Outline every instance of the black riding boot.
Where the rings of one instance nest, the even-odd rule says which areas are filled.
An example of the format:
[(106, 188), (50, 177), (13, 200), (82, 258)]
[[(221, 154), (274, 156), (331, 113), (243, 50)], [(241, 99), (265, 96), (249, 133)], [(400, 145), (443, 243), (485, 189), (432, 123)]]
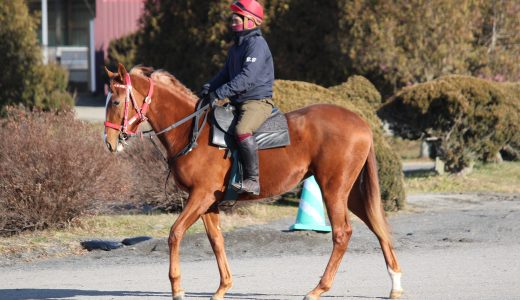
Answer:
[(244, 174), (243, 180), (241, 186), (233, 186), (240, 193), (250, 193), (254, 195), (259, 195), (260, 192), (258, 162), (258, 146), (254, 136), (251, 136), (238, 143), (239, 155), (243, 166)]

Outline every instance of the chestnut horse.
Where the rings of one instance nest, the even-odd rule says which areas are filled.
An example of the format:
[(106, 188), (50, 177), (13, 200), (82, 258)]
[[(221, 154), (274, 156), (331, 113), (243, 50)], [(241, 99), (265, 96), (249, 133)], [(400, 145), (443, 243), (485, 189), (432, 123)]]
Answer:
[[(329, 290), (349, 242), (352, 232), (349, 209), (364, 222), (378, 238), (392, 283), (390, 298), (398, 298), (402, 292), (400, 281), (401, 270), (393, 249), (389, 230), (381, 203), (372, 133), (368, 124), (353, 112), (334, 105), (312, 105), (286, 114), (291, 140), (290, 146), (259, 151), (261, 192), (259, 196), (241, 194), (237, 200), (249, 200), (271, 197), (289, 191), (305, 178), (314, 175), (320, 187), (332, 229), (333, 250), (323, 275), (317, 286), (306, 295), (304, 299), (319, 299), (321, 294)], [(232, 285), (232, 277), (226, 256), (223, 237), (219, 224), (219, 201), (223, 198), (230, 175), (232, 162), (219, 148), (209, 145), (210, 129), (207, 125), (200, 133), (199, 145), (190, 152), (173, 160), (169, 164), (178, 186), (190, 194), (183, 210), (172, 226), (168, 241), (170, 252), (169, 278), (171, 283), (173, 299), (184, 299), (184, 293), (181, 287), (181, 277), (179, 251), (181, 241), (187, 229), (201, 217), (216, 258), (220, 275), (220, 285), (211, 299), (223, 299), (226, 292)], [(174, 77), (163, 71), (147, 73), (145, 67), (136, 67), (129, 74), (120, 64), (117, 74), (106, 70), (110, 80), (111, 96), (107, 97), (105, 140), (107, 147), (114, 152), (123, 150), (124, 133), (136, 131), (139, 121), (147, 119), (153, 130), (157, 133), (195, 112), (198, 99)], [(171, 159), (188, 144), (194, 122), (191, 120), (176, 128), (157, 135)]]

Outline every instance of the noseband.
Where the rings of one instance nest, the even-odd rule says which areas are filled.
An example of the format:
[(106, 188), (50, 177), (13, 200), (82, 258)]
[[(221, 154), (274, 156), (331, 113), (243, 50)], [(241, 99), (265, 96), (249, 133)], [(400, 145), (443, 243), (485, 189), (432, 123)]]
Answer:
[[(123, 125), (116, 124), (106, 121), (104, 123), (105, 127), (106, 127), (118, 130), (125, 140), (129, 136), (136, 135), (136, 131), (131, 131), (129, 128), (133, 123), (137, 121), (137, 126), (143, 122), (147, 121), (146, 114), (148, 110), (152, 99), (154, 84), (152, 79), (148, 77), (150, 84), (148, 93), (144, 100), (143, 106), (139, 107), (136, 101), (135, 97), (133, 93), (130, 75), (127, 73), (125, 76), (125, 84), (119, 84), (115, 83), (114, 87), (120, 88), (124, 88), (126, 90)], [(132, 118), (128, 119), (129, 110), (130, 102), (132, 102), (133, 106), (136, 111), (136, 113)], [(108, 100), (107, 103), (108, 106)]]

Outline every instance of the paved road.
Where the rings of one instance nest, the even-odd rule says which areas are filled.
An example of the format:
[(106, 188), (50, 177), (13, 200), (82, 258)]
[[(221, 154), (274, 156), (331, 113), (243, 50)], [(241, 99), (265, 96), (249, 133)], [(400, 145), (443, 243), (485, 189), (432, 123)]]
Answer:
[[(520, 299), (520, 195), (457, 195), (422, 195), (410, 197), (410, 211), (391, 216), (390, 221), (403, 271), (404, 299)], [(0, 267), (0, 299), (170, 299), (167, 275), (167, 260), (165, 240), (155, 240), (141, 246), (110, 252), (94, 252), (82, 257)], [(234, 286), (228, 295), (228, 299), (300, 299), (317, 283), (327, 261), (330, 248), (330, 235), (303, 232), (293, 233), (284, 231), (292, 220), (283, 220), (266, 226), (255, 226), (227, 234), (226, 243), (234, 276)], [(374, 238), (363, 225), (354, 221), (354, 233), (349, 250), (340, 268), (333, 289), (322, 299), (380, 299), (387, 296), (390, 284), (378, 246)], [(187, 238), (183, 244), (182, 255), (183, 284), (187, 292), (187, 299), (207, 299), (218, 285), (218, 272), (208, 244), (202, 235)]]
[(78, 119), (87, 121), (92, 122), (104, 122), (105, 120), (105, 107), (95, 106), (76, 106), (74, 109), (77, 117)]
[[(520, 299), (519, 275), (520, 247), (491, 246), (484, 247), (410, 251), (401, 251), (400, 256), (404, 271), (403, 283), (406, 290), (405, 299)], [(2, 274), (0, 298), (17, 300), (28, 299), (171, 299), (166, 274), (167, 262), (158, 262), (123, 265), (104, 262), (100, 264), (76, 266), (72, 264), (33, 270), (17, 270)], [(234, 273), (234, 286), (228, 295), (227, 299), (302, 299), (305, 292), (316, 284), (327, 260), (326, 256), (313, 256), (300, 255), (295, 256), (231, 259), (231, 267)], [(355, 253), (347, 256), (339, 270), (333, 289), (322, 299), (381, 299), (387, 296), (390, 286), (380, 255)], [(183, 262), (184, 286), (188, 292), (187, 299), (208, 299), (218, 283), (218, 274), (214, 261)]]

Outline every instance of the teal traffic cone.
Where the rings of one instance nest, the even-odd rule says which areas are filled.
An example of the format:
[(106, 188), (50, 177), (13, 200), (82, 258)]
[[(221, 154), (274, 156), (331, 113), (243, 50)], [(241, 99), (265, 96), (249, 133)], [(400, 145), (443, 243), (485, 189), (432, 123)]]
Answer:
[(324, 207), (320, 189), (313, 175), (312, 176), (304, 181), (296, 222), (288, 229), (293, 230), (309, 230), (323, 232), (331, 232), (331, 227), (325, 224)]

